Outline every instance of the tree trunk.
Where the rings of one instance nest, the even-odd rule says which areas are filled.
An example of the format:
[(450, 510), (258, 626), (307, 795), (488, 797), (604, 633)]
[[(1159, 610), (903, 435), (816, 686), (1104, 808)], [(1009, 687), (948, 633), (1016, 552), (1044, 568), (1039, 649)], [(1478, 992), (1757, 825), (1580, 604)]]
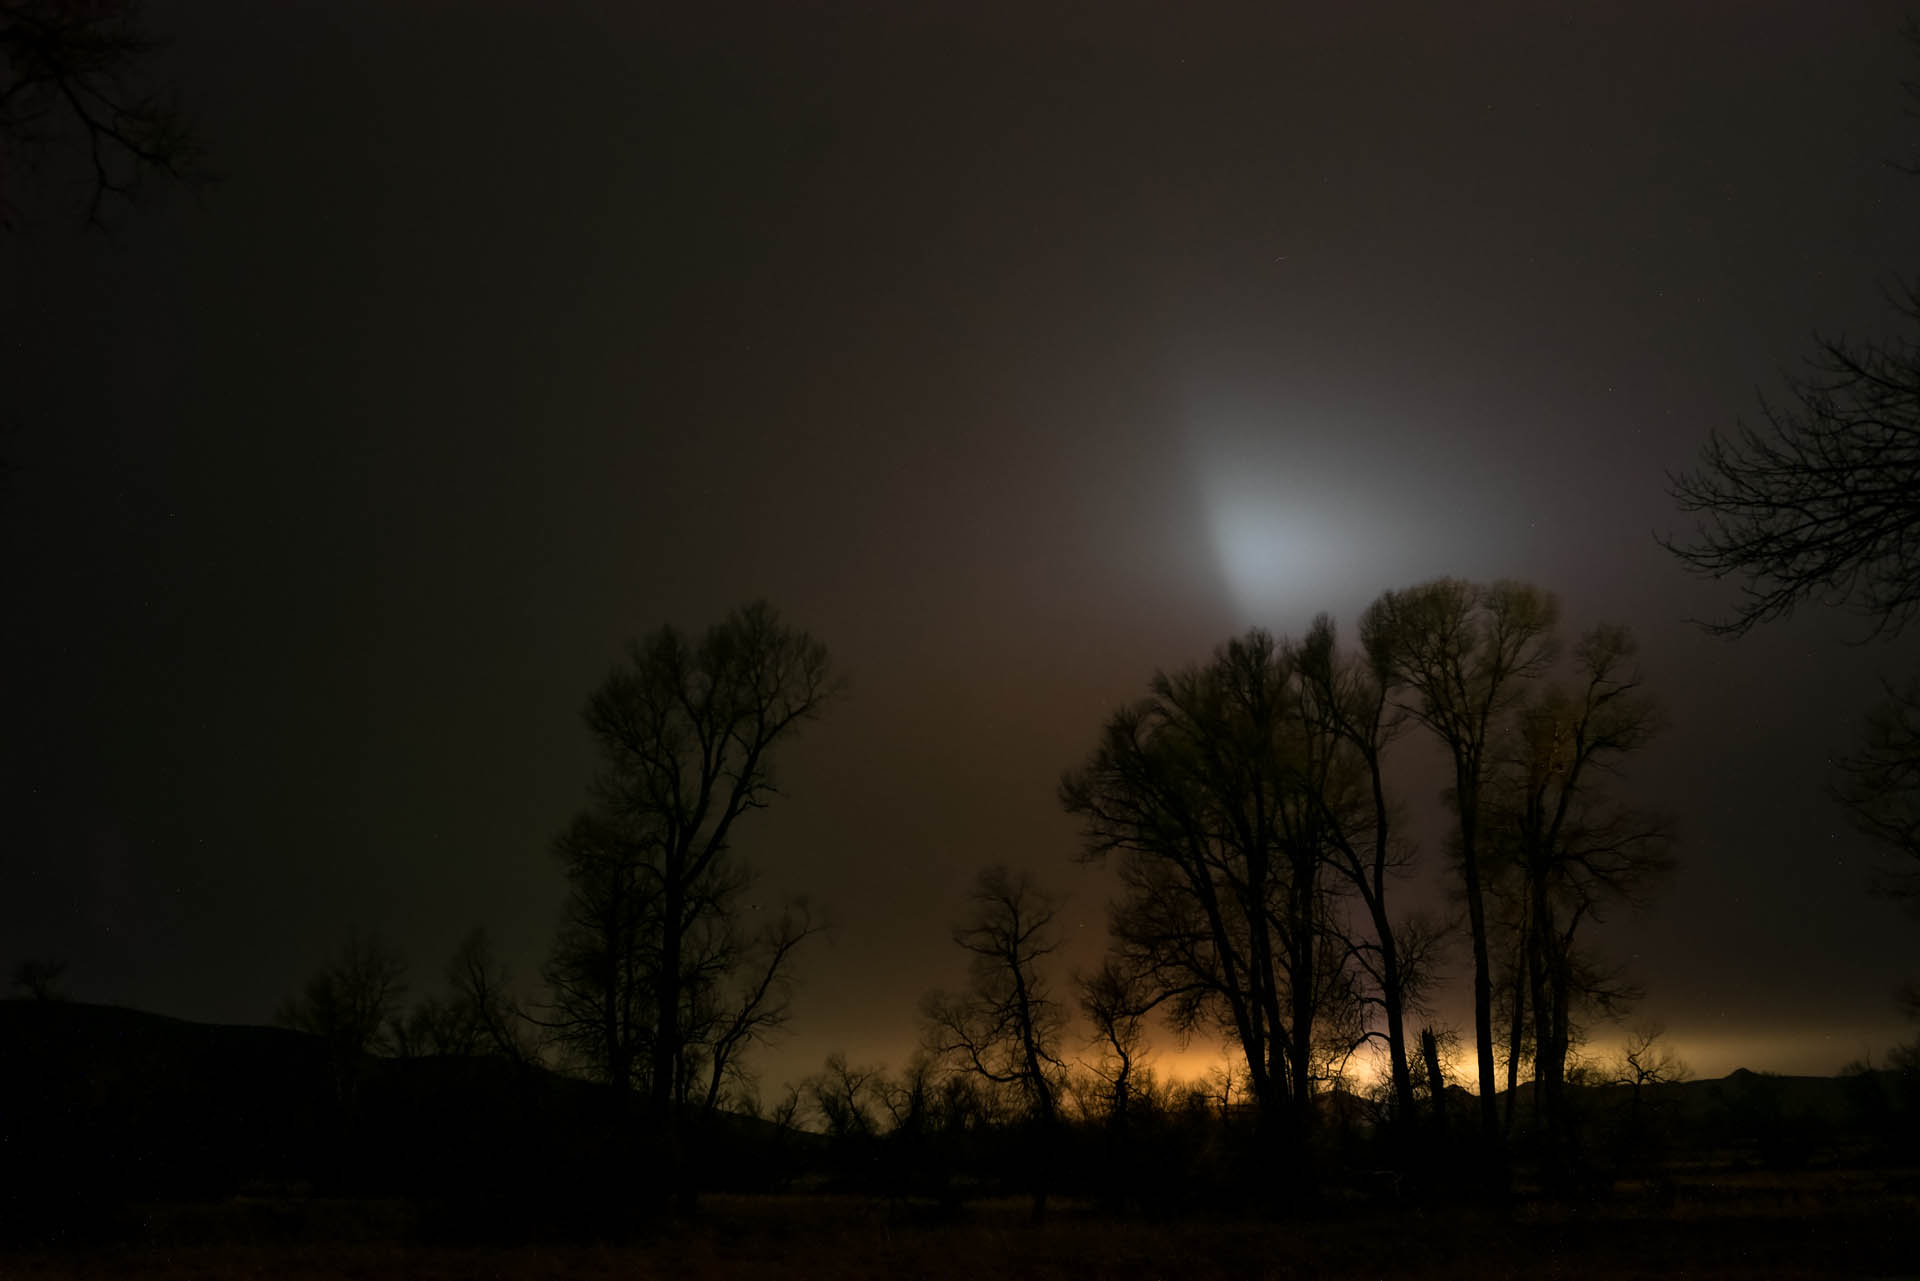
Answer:
[(1475, 821), (1469, 817), (1477, 801), (1464, 786), (1458, 789), (1464, 889), (1467, 902), (1474, 968), (1473, 996), (1481, 1126), (1482, 1136), (1490, 1156), (1499, 1150), (1501, 1136), (1496, 1102), (1497, 1082), (1493, 1050), (1492, 987), (1485, 907), (1477, 860)]
[(1391, 1081), (1399, 1130), (1413, 1124), (1415, 1110), (1405, 1033), (1402, 986), (1397, 951), (1383, 908), (1375, 912), (1375, 928), (1380, 944), (1382, 964), (1382, 998), (1387, 1024)]
[(1528, 860), (1530, 916), (1528, 939), (1528, 969), (1531, 993), (1534, 1034), (1534, 1079), (1535, 1123), (1540, 1142), (1543, 1173), (1550, 1185), (1560, 1182), (1562, 1129), (1558, 1080), (1564, 1070), (1564, 1057), (1555, 1054), (1554, 1001), (1549, 973), (1551, 961), (1546, 952), (1553, 928), (1538, 860)]
[(1509, 1030), (1507, 1080), (1503, 1124), (1503, 1134), (1511, 1135), (1517, 1092), (1518, 1060), (1523, 1048), (1526, 1010), (1526, 981), (1527, 971), (1524, 961), (1524, 925), (1522, 955), (1513, 959), (1512, 1011)]
[(695, 1193), (686, 1180), (676, 1104), (680, 1048), (679, 1008), (685, 905), (681, 858), (669, 863), (665, 886), (660, 966), (649, 1100), (659, 1149), (660, 1168), (669, 1189), (684, 1204), (690, 1204)]
[(1445, 1088), (1437, 1047), (1437, 1040), (1431, 1028), (1424, 1028), (1421, 1035), (1421, 1050), (1428, 1074), (1430, 1102), (1432, 1108), (1434, 1125), (1437, 1132), (1444, 1132), (1446, 1125)]

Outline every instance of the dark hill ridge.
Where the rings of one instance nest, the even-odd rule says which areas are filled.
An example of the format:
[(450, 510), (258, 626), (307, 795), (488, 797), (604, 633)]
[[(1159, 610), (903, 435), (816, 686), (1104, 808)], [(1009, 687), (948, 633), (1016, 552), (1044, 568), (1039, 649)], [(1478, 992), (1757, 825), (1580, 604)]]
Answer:
[(516, 1179), (569, 1144), (580, 1159), (613, 1116), (602, 1090), (534, 1067), (487, 1059), (359, 1059), (338, 1063), (320, 1038), (279, 1028), (205, 1025), (122, 1008), (76, 1004), (0, 1001), (0, 1144), (6, 1155), (0, 1185), (15, 1204), (33, 1204), (71, 1189), (122, 1197), (218, 1196), (245, 1191), (400, 1191), (421, 1185), (447, 1190)]
[[(282, 1028), (206, 1025), (117, 1006), (0, 1000), (0, 1192), (15, 1219), (48, 1213), (51, 1204), (74, 1198), (156, 1199), (218, 1197), (241, 1193), (331, 1192), (515, 1199), (572, 1196), (571, 1183), (631, 1186), (635, 1151), (630, 1140), (617, 1170), (610, 1136), (618, 1126), (637, 1124), (638, 1100), (532, 1065), (479, 1057), (359, 1058), (337, 1062), (322, 1038)], [(727, 1116), (706, 1135), (712, 1165), (737, 1185), (757, 1186), (785, 1176), (767, 1155), (771, 1127), (750, 1118)]]
[(99, 1186), (151, 1187), (167, 1184), (194, 1191), (206, 1184), (312, 1177), (302, 1158), (312, 1151), (327, 1122), (331, 1075), (325, 1047), (318, 1039), (284, 1029), (204, 1025), (123, 1008), (60, 1002), (0, 1001), (0, 1096), (9, 1102), (0, 1130), (10, 1152), (6, 1180), (15, 1186), (51, 1175)]

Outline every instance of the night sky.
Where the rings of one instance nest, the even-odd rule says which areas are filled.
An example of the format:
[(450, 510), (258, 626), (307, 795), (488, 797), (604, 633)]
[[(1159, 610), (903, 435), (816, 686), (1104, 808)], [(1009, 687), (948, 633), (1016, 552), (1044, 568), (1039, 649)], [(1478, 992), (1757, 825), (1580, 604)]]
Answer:
[[(208, 1021), (259, 1022), (358, 927), (396, 940), (425, 992), (462, 934), (484, 924), (521, 975), (538, 973), (565, 889), (549, 843), (584, 800), (594, 761), (579, 709), (630, 638), (668, 621), (696, 630), (760, 595), (828, 644), (852, 689), (781, 761), (782, 800), (742, 832), (769, 901), (803, 890), (837, 925), (809, 957), (790, 1039), (764, 1062), (770, 1090), (837, 1050), (899, 1066), (913, 1047), (918, 996), (965, 973), (947, 932), (979, 867), (1005, 860), (1071, 894), (1072, 962), (1099, 954), (1107, 893), (1054, 794), (1114, 708), (1245, 626), (1297, 633), (1322, 609), (1347, 629), (1377, 593), (1439, 575), (1530, 579), (1559, 593), (1569, 621), (1631, 624), (1670, 726), (1635, 771), (1636, 795), (1678, 815), (1680, 868), (1647, 915), (1611, 921), (1606, 937), (1695, 1071), (1831, 1071), (1904, 1035), (1892, 992), (1916, 970), (1913, 926), (1867, 891), (1875, 854), (1820, 792), (1884, 675), (1910, 668), (1914, 643), (1859, 645), (1860, 620), (1818, 608), (1734, 642), (1700, 633), (1731, 592), (1690, 578), (1654, 536), (1684, 530), (1665, 479), (1799, 365), (1814, 333), (1885, 333), (1884, 284), (1920, 268), (1920, 183), (1890, 166), (1917, 159), (1898, 4), (1324, 5), (769, 4), (194, 2), (151, 7), (173, 44), (152, 69), (194, 109), (220, 183), (158, 192), (104, 235), (58, 220), (0, 239), (0, 423), (5, 427), (5, 843), (0, 958), (67, 957), (73, 995)], [(1464, 958), (1438, 1012), (1471, 1040)]]

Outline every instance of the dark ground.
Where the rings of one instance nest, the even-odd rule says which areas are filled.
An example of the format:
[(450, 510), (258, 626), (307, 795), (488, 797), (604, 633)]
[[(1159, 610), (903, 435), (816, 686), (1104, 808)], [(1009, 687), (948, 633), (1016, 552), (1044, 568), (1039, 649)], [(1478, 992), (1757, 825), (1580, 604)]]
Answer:
[(1677, 1175), (1657, 1187), (1628, 1187), (1592, 1204), (1518, 1207), (1507, 1212), (1447, 1208), (1329, 1212), (1295, 1223), (1192, 1219), (1174, 1222), (1118, 1219), (1081, 1207), (1063, 1206), (1042, 1226), (1029, 1223), (1023, 1202), (979, 1202), (946, 1219), (930, 1207), (852, 1196), (712, 1197), (696, 1220), (643, 1228), (624, 1244), (495, 1247), (417, 1245), (418, 1213), (401, 1202), (237, 1198), (215, 1206), (142, 1206), (137, 1230), (120, 1247), (22, 1253), (0, 1261), (5, 1277), (581, 1277), (1036, 1277), (1349, 1278), (1374, 1277), (1920, 1277), (1920, 1170)]

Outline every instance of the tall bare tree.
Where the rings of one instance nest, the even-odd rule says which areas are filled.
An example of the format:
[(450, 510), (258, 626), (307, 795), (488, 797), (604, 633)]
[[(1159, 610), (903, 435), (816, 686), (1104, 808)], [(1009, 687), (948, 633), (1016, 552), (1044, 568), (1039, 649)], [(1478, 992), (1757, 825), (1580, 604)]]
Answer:
[(1613, 1008), (1632, 995), (1631, 988), (1606, 971), (1579, 946), (1583, 930), (1599, 921), (1612, 903), (1637, 903), (1671, 863), (1669, 826), (1662, 816), (1628, 806), (1616, 793), (1615, 775), (1624, 758), (1644, 746), (1656, 729), (1658, 714), (1634, 665), (1635, 646), (1625, 628), (1603, 625), (1589, 630), (1574, 647), (1572, 684), (1541, 685), (1514, 714), (1514, 723), (1486, 791), (1487, 850), (1509, 865), (1519, 886), (1522, 911), (1519, 934), (1532, 1032), (1531, 1053), (1538, 1115), (1551, 1167), (1563, 1164), (1569, 1132), (1564, 1089), (1576, 1011), (1583, 1002)]
[(592, 807), (558, 843), (570, 882), (569, 908), (547, 973), (555, 994), (551, 1021), (562, 1036), (588, 1049), (615, 1086), (643, 1085), (674, 1176), (682, 1169), (681, 1110), (692, 1100), (710, 1111), (745, 1048), (783, 1021), (793, 951), (818, 925), (801, 907), (755, 928), (748, 910), (752, 872), (731, 852), (736, 826), (746, 814), (766, 808), (776, 795), (775, 752), (822, 712), (840, 688), (822, 644), (785, 624), (769, 605), (747, 605), (694, 639), (669, 626), (630, 646), (628, 657), (591, 696), (584, 716), (603, 757)]
[(976, 879), (966, 916), (953, 932), (954, 942), (969, 954), (969, 986), (962, 992), (931, 991), (922, 1002), (923, 1041), (937, 1059), (1017, 1095), (1037, 1146), (1036, 1159), (1028, 1172), (1033, 1182), (1033, 1214), (1043, 1216), (1050, 1188), (1048, 1168), (1054, 1144), (1064, 1066), (1058, 1052), (1065, 1014), (1054, 996), (1042, 962), (1059, 948), (1056, 921), (1061, 904), (1024, 873), (997, 864), (982, 871)]
[(1200, 1027), (1227, 1029), (1245, 1058), (1250, 1089), (1264, 1125), (1286, 1136), (1296, 1157), (1311, 1126), (1319, 1018), (1350, 986), (1330, 916), (1328, 806), (1317, 790), (1332, 786), (1340, 767), (1339, 748), (1324, 726), (1303, 715), (1298, 674), (1285, 648), (1257, 629), (1220, 647), (1209, 664), (1153, 678), (1150, 697), (1112, 716), (1088, 764), (1062, 781), (1062, 804), (1083, 821), (1085, 858), (1117, 858), (1122, 889), (1110, 921), (1116, 963), (1145, 982), (1183, 1036)]
[(1556, 655), (1557, 603), (1551, 595), (1529, 585), (1502, 581), (1485, 587), (1455, 579), (1442, 579), (1401, 591), (1384, 593), (1364, 614), (1361, 631), (1370, 660), (1399, 706), (1433, 734), (1449, 755), (1454, 780), (1449, 796), (1455, 819), (1455, 840), (1467, 913), (1473, 964), (1473, 993), (1482, 1137), (1491, 1149), (1502, 1139), (1496, 1103), (1491, 960), (1481, 830), (1483, 792), (1493, 767), (1496, 735), (1532, 680), (1548, 670)]
[(1115, 1130), (1124, 1130), (1129, 1122), (1137, 1073), (1147, 1049), (1144, 1016), (1155, 998), (1141, 975), (1108, 958), (1098, 970), (1078, 980), (1081, 1008), (1093, 1026), (1097, 1062), (1091, 1070), (1104, 1088), (1099, 1106), (1103, 1108), (1108, 1125)]
[(637, 1071), (650, 1062), (655, 1027), (660, 897), (647, 860), (647, 846), (617, 815), (591, 812), (580, 815), (554, 845), (570, 883), (563, 916), (545, 972), (550, 1005), (541, 1021), (554, 1033), (556, 1042), (611, 1086), (622, 1110)]
[(1410, 1123), (1416, 1115), (1404, 1015), (1422, 985), (1426, 963), (1440, 932), (1415, 920), (1396, 920), (1390, 902), (1391, 879), (1411, 862), (1415, 850), (1396, 833), (1396, 810), (1387, 785), (1386, 751), (1405, 726), (1406, 715), (1390, 701), (1388, 674), (1370, 662), (1339, 652), (1333, 620), (1322, 614), (1291, 655), (1304, 687), (1304, 714), (1318, 719), (1350, 759), (1342, 787), (1321, 787), (1314, 792), (1325, 807), (1325, 827), (1337, 872), (1352, 886), (1366, 915), (1369, 935), (1350, 941), (1351, 951), (1371, 990), (1365, 1000), (1380, 1011), (1388, 1053), (1390, 1082), (1397, 1119)]
[(954, 929), (954, 942), (969, 954), (969, 985), (963, 993), (933, 991), (921, 1003), (927, 1048), (937, 1056), (998, 1085), (1013, 1087), (1022, 1099), (1031, 1118), (1045, 1125), (1056, 1120), (1059, 1076), (1065, 1070), (1057, 1049), (1065, 1019), (1041, 963), (1060, 946), (1055, 923), (1061, 903), (1040, 889), (1027, 874), (997, 864), (980, 872), (970, 898), (968, 916)]

